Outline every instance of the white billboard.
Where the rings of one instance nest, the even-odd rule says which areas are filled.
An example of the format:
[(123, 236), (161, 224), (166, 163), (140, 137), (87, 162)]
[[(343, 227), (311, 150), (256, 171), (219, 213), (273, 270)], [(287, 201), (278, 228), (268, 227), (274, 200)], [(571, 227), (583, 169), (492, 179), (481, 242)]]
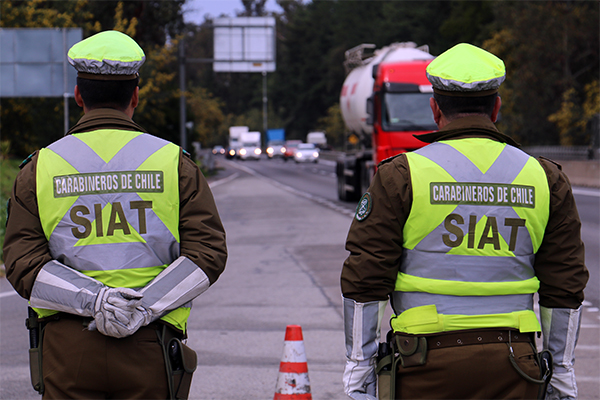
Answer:
[(275, 72), (275, 17), (239, 17), (237, 18), (217, 18), (213, 21), (214, 31), (214, 57), (213, 68), (215, 72)]
[(67, 61), (67, 52), (70, 47), (82, 39), (82, 28), (0, 28), (0, 97), (62, 97), (68, 92), (70, 96), (76, 84), (76, 72)]

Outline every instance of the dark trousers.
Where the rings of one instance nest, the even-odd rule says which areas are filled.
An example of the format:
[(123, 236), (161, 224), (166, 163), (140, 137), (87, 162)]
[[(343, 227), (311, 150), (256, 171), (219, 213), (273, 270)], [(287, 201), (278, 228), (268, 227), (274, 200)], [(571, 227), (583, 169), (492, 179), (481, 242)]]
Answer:
[[(537, 399), (539, 385), (528, 382), (520, 376), (509, 360), (509, 348), (507, 343), (488, 343), (428, 350), (426, 365), (404, 368), (400, 366), (396, 377), (396, 399)], [(512, 345), (517, 363), (526, 374), (535, 379), (540, 379), (540, 371), (534, 355), (534, 351), (530, 343), (520, 342)]]
[(156, 332), (157, 328), (152, 325), (142, 328), (131, 336), (119, 339), (105, 336), (96, 331), (90, 331), (83, 327), (83, 318), (65, 318), (51, 321), (46, 325), (43, 338), (43, 377), (45, 388), (43, 399), (165, 399), (169, 398), (167, 376), (163, 354)]

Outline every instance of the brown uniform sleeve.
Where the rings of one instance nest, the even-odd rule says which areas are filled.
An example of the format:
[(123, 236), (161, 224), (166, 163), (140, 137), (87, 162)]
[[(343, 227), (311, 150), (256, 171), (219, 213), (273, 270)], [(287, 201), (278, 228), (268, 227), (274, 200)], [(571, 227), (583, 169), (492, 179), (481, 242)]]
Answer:
[(341, 277), (341, 287), (343, 296), (359, 302), (380, 301), (387, 300), (394, 288), (402, 254), (403, 233), (403, 227), (410, 210), (412, 198), (410, 183), (410, 177), (406, 157), (400, 156), (380, 166), (368, 190), (372, 198), (372, 207), (371, 212), (366, 219), (359, 221), (355, 218), (352, 223), (347, 237), (346, 248), (350, 253), (343, 266)]
[(36, 192), (36, 178), (37, 152), (32, 159), (18, 174), (13, 186), (11, 197), (9, 201), (9, 206), (5, 238), (3, 248), (7, 278), (14, 288), (22, 297), (29, 299), (33, 285), (38, 273), (44, 265), (52, 259), (48, 246), (48, 242), (43, 231), (39, 217)]
[(569, 180), (558, 165), (542, 157), (539, 161), (546, 172), (548, 179), (550, 191), (550, 206), (549, 219), (542, 243), (536, 255), (534, 266), (535, 273), (540, 281), (539, 300), (540, 305), (550, 308), (579, 308), (584, 298), (583, 291), (587, 283), (589, 276), (584, 260), (585, 253), (580, 231), (581, 224)]
[(179, 227), (181, 255), (187, 257), (201, 268), (206, 274), (213, 285), (225, 268), (227, 256), (226, 235), (217, 210), (212, 193), (205, 178), (196, 164), (186, 156), (180, 155), (180, 180), (179, 184), (180, 198), (180, 223)]

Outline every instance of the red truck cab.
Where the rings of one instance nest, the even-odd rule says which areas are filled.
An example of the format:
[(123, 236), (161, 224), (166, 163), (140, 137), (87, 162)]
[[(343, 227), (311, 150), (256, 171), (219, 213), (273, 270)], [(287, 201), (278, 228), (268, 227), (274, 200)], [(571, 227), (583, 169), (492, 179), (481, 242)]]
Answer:
[(425, 69), (431, 60), (417, 60), (419, 61), (402, 62), (401, 65), (387, 63), (379, 65), (373, 90), (373, 124), (372, 138), (373, 160), (376, 165), (383, 160), (402, 152), (411, 151), (422, 147), (427, 144), (417, 139), (412, 135), (430, 132), (436, 129), (429, 103), (431, 96), (431, 85), (426, 78)]

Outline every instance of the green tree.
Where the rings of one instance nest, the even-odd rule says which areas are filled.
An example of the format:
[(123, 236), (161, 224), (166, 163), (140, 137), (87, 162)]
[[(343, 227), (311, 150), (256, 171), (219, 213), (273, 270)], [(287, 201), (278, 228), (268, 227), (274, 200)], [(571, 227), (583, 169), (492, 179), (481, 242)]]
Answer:
[(575, 144), (585, 145), (586, 144), (596, 144), (590, 128), (590, 124), (592, 120), (600, 115), (600, 88), (598, 80), (595, 80), (586, 85), (582, 94), (585, 99), (581, 99), (575, 88), (571, 88), (563, 93), (561, 107), (558, 111), (548, 117), (548, 120), (556, 125), (559, 131), (560, 145), (565, 146), (571, 146)]
[[(111, 1), (48, 1), (42, 0), (20, 1), (3, 0), (0, 4), (2, 17), (0, 26), (10, 28), (63, 27), (83, 27), (84, 38), (102, 30), (113, 29), (123, 31), (135, 38), (147, 54), (147, 61), (141, 72), (141, 91), (147, 96), (136, 112), (136, 120), (158, 135), (172, 140), (178, 131), (178, 110), (176, 76), (172, 71), (176, 71), (176, 57), (172, 57), (170, 63), (163, 60), (153, 61), (154, 56), (163, 54), (163, 47), (167, 47), (166, 51), (176, 54), (169, 46), (167, 38), (175, 38), (176, 34), (183, 24), (181, 7), (185, 1), (129, 1), (125, 2)], [(46, 98), (2, 98), (1, 104), (0, 122), (3, 134), (3, 140), (9, 140), (12, 153), (19, 157), (24, 157), (36, 149), (47, 145), (63, 136), (63, 99)], [(82, 114), (72, 98), (69, 102), (70, 125), (73, 125)], [(155, 65), (164, 69), (159, 71), (150, 71)]]
[(326, 134), (328, 144), (338, 149), (342, 149), (344, 144), (346, 128), (342, 116), (339, 103), (336, 103), (327, 109), (327, 115), (319, 119), (318, 124), (318, 129), (325, 132)]
[[(599, 52), (600, 46), (598, 22), (600, 15), (598, 1), (549, 1), (543, 2), (496, 2), (493, 7), (498, 28), (483, 46), (504, 60), (507, 70), (507, 78), (500, 90), (503, 102), (502, 128), (524, 144), (557, 144), (561, 143), (585, 144), (585, 135), (561, 138), (560, 131), (565, 132), (565, 127), (557, 128), (558, 119), (549, 117), (571, 103), (576, 108), (581, 108), (585, 98), (583, 94), (585, 86), (599, 77)], [(568, 127), (569, 136), (575, 131)]]

